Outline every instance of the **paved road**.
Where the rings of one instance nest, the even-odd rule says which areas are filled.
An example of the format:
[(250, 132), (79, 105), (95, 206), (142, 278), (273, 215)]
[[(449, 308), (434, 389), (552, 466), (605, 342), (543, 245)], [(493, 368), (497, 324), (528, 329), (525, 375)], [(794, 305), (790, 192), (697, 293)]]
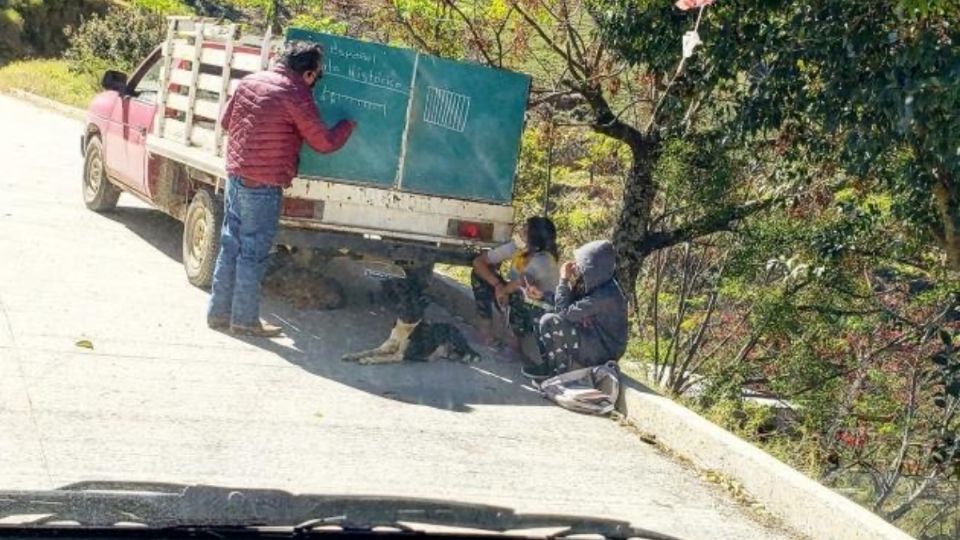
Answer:
[[(522, 511), (578, 513), (632, 520), (634, 524), (687, 538), (784, 538), (782, 534), (762, 527), (716, 489), (609, 420), (576, 415), (549, 405), (522, 384), (516, 365), (490, 358), (476, 368), (452, 363), (362, 367), (337, 361), (342, 352), (376, 345), (387, 333), (392, 319), (364, 301), (362, 277), (348, 280), (359, 288), (348, 308), (332, 312), (297, 312), (275, 301), (266, 303), (267, 318), (284, 323), (291, 338), (277, 341), (243, 341), (205, 329), (203, 317), (207, 294), (187, 284), (179, 259), (180, 224), (124, 195), (116, 212), (103, 216), (84, 210), (80, 195), (79, 123), (0, 95), (0, 321), (0, 489), (46, 489), (81, 480), (147, 480), (286, 489), (298, 492), (423, 496), (507, 505)], [(92, 341), (93, 351), (74, 345), (80, 338)]]

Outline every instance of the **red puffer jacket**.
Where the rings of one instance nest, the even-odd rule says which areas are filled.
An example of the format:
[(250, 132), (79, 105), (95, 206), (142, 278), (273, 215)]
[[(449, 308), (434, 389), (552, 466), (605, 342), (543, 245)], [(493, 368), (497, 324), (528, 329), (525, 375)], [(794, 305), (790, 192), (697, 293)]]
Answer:
[(298, 155), (304, 141), (317, 152), (328, 154), (344, 146), (355, 125), (352, 121), (343, 120), (330, 130), (321, 120), (310, 89), (300, 75), (280, 65), (272, 70), (251, 74), (242, 79), (221, 118), (221, 124), (229, 135), (226, 157), (228, 174), (238, 176), (257, 185), (289, 186), (297, 171)]

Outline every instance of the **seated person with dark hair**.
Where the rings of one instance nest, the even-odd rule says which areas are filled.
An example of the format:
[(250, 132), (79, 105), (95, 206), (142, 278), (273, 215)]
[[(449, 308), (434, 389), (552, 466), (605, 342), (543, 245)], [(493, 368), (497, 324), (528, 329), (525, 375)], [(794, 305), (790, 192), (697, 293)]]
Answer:
[[(492, 325), (493, 308), (506, 310), (512, 332), (511, 341), (519, 340), (519, 347), (530, 360), (538, 360), (539, 354), (533, 334), (537, 321), (542, 314), (552, 308), (554, 290), (559, 280), (557, 260), (556, 229), (552, 221), (544, 217), (531, 217), (525, 223), (517, 239), (497, 247), (474, 258), (471, 280), (481, 331), (489, 341), (496, 341)], [(506, 280), (497, 269), (504, 261), (509, 263)]]

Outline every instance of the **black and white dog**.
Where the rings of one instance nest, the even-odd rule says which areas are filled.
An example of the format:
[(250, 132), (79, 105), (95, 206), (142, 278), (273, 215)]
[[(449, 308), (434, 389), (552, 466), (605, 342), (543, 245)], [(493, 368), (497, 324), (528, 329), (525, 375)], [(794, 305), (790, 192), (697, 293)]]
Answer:
[(444, 358), (469, 363), (481, 361), (480, 355), (471, 348), (462, 334), (455, 326), (445, 323), (431, 323), (423, 320), (429, 300), (423, 293), (424, 286), (413, 279), (390, 279), (383, 283), (382, 295), (386, 304), (395, 307), (398, 316), (395, 325), (386, 341), (378, 347), (357, 353), (347, 354), (342, 357), (342, 361), (354, 361), (363, 364), (381, 364), (408, 361), (428, 361), (438, 358)]

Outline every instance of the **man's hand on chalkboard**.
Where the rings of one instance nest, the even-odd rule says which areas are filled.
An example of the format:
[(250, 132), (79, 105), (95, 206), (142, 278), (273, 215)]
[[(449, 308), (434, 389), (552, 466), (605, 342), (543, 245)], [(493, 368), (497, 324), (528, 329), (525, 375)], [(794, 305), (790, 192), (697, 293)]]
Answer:
[[(316, 106), (311, 96), (307, 95), (304, 99), (306, 103), (300, 104), (296, 102), (291, 102), (287, 105), (290, 109), (290, 115), (294, 121), (297, 129), (304, 140), (315, 152), (326, 154), (339, 150), (347, 141), (350, 137), (354, 126), (351, 120), (341, 120), (331, 129), (328, 124), (322, 121)], [(297, 105), (302, 105), (299, 109)]]

